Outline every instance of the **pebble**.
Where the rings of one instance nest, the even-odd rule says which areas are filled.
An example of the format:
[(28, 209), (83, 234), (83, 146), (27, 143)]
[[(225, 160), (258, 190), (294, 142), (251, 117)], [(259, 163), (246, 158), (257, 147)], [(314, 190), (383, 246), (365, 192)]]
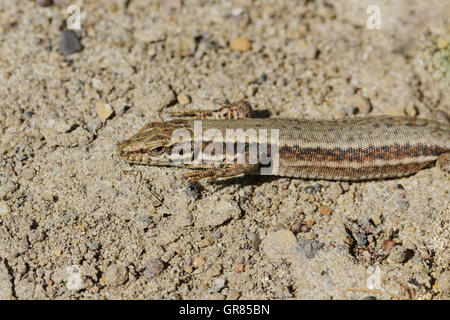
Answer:
[(65, 56), (81, 51), (82, 49), (79, 39), (74, 31), (70, 30), (63, 30), (60, 35), (60, 52)]
[(241, 210), (236, 202), (232, 202), (226, 199), (222, 199), (217, 203), (211, 203), (211, 201), (199, 203), (198, 207), (197, 205), (198, 212), (202, 212), (202, 214), (197, 216), (194, 224), (198, 227), (215, 227), (221, 225), (232, 218), (238, 218), (241, 214)]
[(296, 48), (296, 53), (298, 54), (300, 58), (305, 59), (314, 59), (317, 55), (317, 49), (313, 46), (303, 41), (299, 41), (296, 45), (295, 50)]
[(226, 283), (226, 280), (223, 278), (219, 278), (215, 279), (212, 287), (212, 291), (214, 292), (218, 292), (224, 288)]
[(226, 300), (236, 300), (240, 297), (240, 293), (237, 291), (232, 289), (230, 290), (229, 290), (226, 298), (228, 299)]
[(283, 229), (278, 231), (268, 233), (261, 243), (261, 247), (264, 252), (269, 258), (274, 259), (281, 259), (285, 258), (288, 253), (296, 252), (293, 250), (297, 244), (297, 240), (295, 236), (292, 232), (288, 230)]
[(437, 281), (438, 290), (440, 291), (447, 296), (450, 295), (450, 271), (448, 270), (446, 270), (439, 275)]
[(44, 7), (51, 6), (53, 4), (53, 0), (36, 0), (36, 3), (41, 6)]
[(202, 266), (206, 263), (206, 259), (202, 256), (196, 256), (198, 257), (194, 258), (193, 262), (193, 266), (196, 268), (198, 268)]
[(159, 275), (164, 269), (164, 265), (162, 261), (160, 259), (154, 258), (152, 259), (150, 259), (147, 263), (144, 272), (145, 277), (146, 277), (151, 280), (152, 279)]
[(126, 267), (122, 264), (111, 264), (106, 270), (104, 276), (105, 281), (108, 285), (113, 286), (118, 286), (125, 283), (128, 279), (128, 272)]
[(348, 103), (349, 105), (357, 108), (357, 111), (363, 114), (367, 114), (371, 111), (372, 107), (370, 100), (368, 98), (364, 97), (361, 91), (357, 91), (359, 92), (348, 98)]
[(312, 194), (315, 190), (316, 189), (312, 186), (309, 186), (305, 187), (305, 193), (310, 194)]
[(95, 104), (95, 108), (98, 116), (100, 119), (105, 120), (109, 118), (113, 113), (114, 112), (111, 106), (110, 105), (100, 101), (97, 101)]
[(253, 249), (254, 250), (258, 250), (261, 242), (260, 237), (258, 232), (254, 233), (249, 233), (247, 236), (250, 241), (251, 241), (251, 245)]
[(95, 242), (91, 242), (93, 243), (90, 243), (88, 247), (89, 247), (89, 250), (93, 251), (97, 251), (100, 247), (99, 243)]
[(214, 236), (215, 236), (216, 239), (220, 239), (223, 235), (220, 231), (217, 231)]
[(162, 41), (166, 39), (166, 33), (164, 30), (157, 28), (150, 28), (146, 29), (136, 30), (134, 33), (134, 37), (139, 41), (149, 43)]
[(10, 214), (11, 213), (11, 209), (6, 201), (2, 200), (1, 202), (0, 200), (0, 216), (5, 216)]
[(404, 247), (400, 246), (397, 246), (393, 247), (389, 254), (388, 259), (388, 261), (396, 263), (402, 263), (406, 261), (407, 257), (407, 251)]
[(245, 265), (243, 264), (236, 264), (234, 268), (234, 271), (237, 273), (241, 273), (245, 271)]
[(65, 277), (67, 289), (71, 290), (72, 291), (78, 291), (84, 288), (85, 284), (82, 278), (81, 272), (78, 266), (72, 265), (73, 266), (68, 266), (66, 269)]
[(415, 117), (418, 113), (418, 109), (412, 104), (408, 104), (405, 109), (405, 113), (409, 116), (411, 117)]
[(392, 249), (396, 246), (396, 243), (394, 241), (390, 240), (385, 240), (382, 245), (385, 253), (388, 254), (389, 254)]
[(313, 240), (301, 238), (298, 241), (298, 251), (304, 253), (306, 257), (306, 258), (310, 259), (314, 258), (318, 251), (320, 251), (324, 246), (324, 244), (316, 240)]
[(99, 119), (94, 119), (94, 120), (89, 122), (87, 125), (88, 130), (91, 132), (96, 134), (98, 130), (102, 127), (102, 121)]
[(332, 211), (332, 209), (326, 206), (321, 206), (319, 209), (320, 213), (324, 215), (331, 215)]
[(326, 189), (328, 197), (334, 202), (336, 202), (339, 196), (343, 194), (343, 190), (339, 183), (334, 183), (336, 184), (332, 184), (327, 190)]
[(193, 182), (189, 182), (186, 188), (186, 195), (194, 199), (194, 200), (198, 200), (201, 196), (201, 186), (197, 183)]
[(296, 222), (292, 224), (290, 228), (291, 232), (295, 235), (301, 232), (303, 224), (300, 222)]
[(315, 185), (314, 183), (314, 187), (316, 191), (317, 192), (321, 192), (321, 191), (323, 187), (321, 184), (316, 183)]
[(233, 51), (239, 51), (243, 52), (248, 51), (251, 47), (251, 43), (248, 38), (242, 37), (238, 37), (231, 42), (230, 47)]
[(182, 105), (186, 105), (190, 103), (191, 102), (190, 97), (183, 93), (177, 96), (177, 101)]
[(385, 111), (386, 114), (392, 116), (404, 116), (405, 114), (405, 112), (404, 107), (398, 106), (393, 106), (386, 108)]
[(120, 101), (116, 101), (115, 105), (114, 103), (114, 108), (113, 108), (115, 113), (119, 116), (123, 115), (128, 109), (129, 108), (126, 104), (125, 102)]
[(445, 49), (449, 44), (450, 43), (449, 40), (443, 38), (439, 38), (437, 41), (436, 45), (438, 49)]
[(183, 270), (187, 273), (192, 273), (194, 271), (193, 267), (189, 265), (185, 265), (183, 268)]
[(182, 1), (180, 0), (163, 0), (162, 3), (165, 7), (170, 8), (168, 9), (178, 10), (180, 9), (182, 5)]
[(407, 210), (409, 207), (409, 203), (407, 201), (400, 199), (396, 200), (395, 202), (398, 206), (400, 208), (403, 210)]
[(168, 39), (168, 44), (167, 44), (172, 56), (177, 57), (187, 57), (192, 56), (195, 52), (197, 45), (197, 43), (194, 37), (188, 37), (180, 35), (176, 36), (173, 36)]
[(207, 238), (203, 239), (199, 242), (199, 247), (202, 248), (210, 246), (212, 242), (211, 239)]
[(450, 122), (450, 117), (445, 111), (437, 109), (438, 110), (434, 110), (432, 114), (432, 119), (440, 122), (445, 123), (445, 124)]

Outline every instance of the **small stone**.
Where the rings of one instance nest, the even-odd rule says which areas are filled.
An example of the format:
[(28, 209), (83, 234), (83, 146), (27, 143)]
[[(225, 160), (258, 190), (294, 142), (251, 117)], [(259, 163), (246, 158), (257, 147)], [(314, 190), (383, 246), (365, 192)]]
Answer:
[(211, 239), (207, 238), (203, 239), (199, 242), (199, 247), (202, 248), (210, 246), (212, 242)]
[(317, 55), (317, 49), (313, 46), (303, 41), (299, 41), (296, 45), (295, 49), (298, 54), (300, 58), (305, 59), (314, 59)]
[(238, 37), (231, 42), (230, 47), (233, 51), (239, 51), (243, 52), (248, 51), (251, 47), (251, 43), (248, 38), (242, 37)]
[(208, 300), (225, 300), (225, 296), (222, 294), (217, 292), (212, 294), (207, 297)]
[(105, 281), (108, 285), (113, 286), (118, 286), (125, 283), (128, 279), (128, 272), (126, 266), (125, 266), (121, 264), (111, 264), (106, 270), (104, 276)]
[(116, 101), (115, 105), (114, 103), (114, 108), (113, 108), (116, 115), (120, 116), (124, 114), (128, 109), (129, 108), (126, 104), (126, 103), (120, 101), (118, 102)]
[(220, 231), (217, 231), (214, 235), (214, 236), (216, 239), (220, 239), (223, 235)]
[(258, 250), (261, 242), (258, 231), (255, 233), (250, 233), (248, 236), (248, 238), (251, 242), (251, 246), (253, 250)]
[(84, 288), (85, 284), (82, 278), (81, 272), (78, 266), (72, 265), (73, 266), (68, 266), (65, 271), (65, 277), (67, 289), (71, 290), (72, 291), (78, 291)]
[(438, 39), (436, 44), (438, 49), (445, 49), (449, 44), (449, 40), (443, 38), (439, 38), (441, 39)]
[(159, 275), (164, 269), (164, 265), (162, 261), (159, 259), (153, 258), (155, 259), (150, 259), (147, 263), (144, 271), (144, 275), (149, 279), (151, 280), (152, 279)]
[(301, 238), (298, 241), (298, 251), (304, 253), (306, 257), (306, 258), (310, 259), (314, 258), (318, 251), (320, 251), (324, 246), (324, 244), (316, 240), (313, 240)]
[(94, 120), (88, 123), (87, 126), (88, 130), (93, 133), (97, 133), (97, 132), (102, 126), (102, 121), (99, 119), (94, 119)]
[(20, 253), (24, 253), (28, 251), (30, 247), (30, 244), (28, 238), (24, 237), (26, 238), (21, 239), (18, 244), (18, 252)]
[(193, 267), (189, 265), (185, 265), (187, 266), (183, 266), (185, 267), (183, 268), (186, 273), (192, 273), (193, 271)]
[(315, 190), (316, 189), (312, 186), (309, 186), (305, 187), (305, 193), (310, 194), (312, 194)]
[(15, 299), (14, 294), (14, 280), (10, 274), (10, 272), (5, 264), (5, 262), (1, 261), (0, 262), (0, 300), (11, 300)]
[(237, 273), (241, 273), (245, 271), (245, 265), (240, 263), (241, 264), (236, 264), (234, 268), (235, 272)]
[(303, 224), (300, 222), (296, 222), (292, 224), (290, 228), (291, 232), (295, 235), (301, 232)]
[(173, 36), (168, 39), (168, 44), (167, 44), (172, 56), (177, 57), (188, 57), (193, 55), (197, 46), (197, 43), (195, 39), (196, 38), (179, 35), (180, 36)]
[(363, 96), (362, 92), (358, 91), (356, 94), (348, 98), (348, 103), (349, 105), (357, 108), (359, 112), (363, 114), (367, 114), (371, 111), (372, 107), (372, 106), (369, 99)]
[(331, 215), (332, 211), (332, 209), (326, 206), (321, 206), (319, 209), (320, 213), (324, 215)]
[(402, 263), (406, 261), (407, 257), (407, 251), (404, 247), (400, 246), (396, 246), (392, 248), (388, 257), (388, 261), (396, 263)]
[(0, 200), (0, 216), (4, 216), (3, 217), (10, 214), (11, 213), (11, 209), (6, 201), (2, 200), (1, 202)]
[(163, 30), (158, 28), (152, 27), (152, 28), (136, 30), (134, 33), (134, 37), (138, 40), (144, 42), (149, 43), (162, 41), (166, 39), (166, 32)]
[(206, 259), (202, 256), (197, 256), (193, 261), (193, 266), (196, 268), (198, 268), (202, 266), (206, 263)]
[(326, 190), (327, 192), (328, 197), (334, 202), (336, 202), (339, 196), (343, 194), (343, 190), (339, 183), (335, 183)]
[(179, 10), (180, 9), (182, 5), (182, 1), (180, 0), (163, 0), (162, 2), (164, 6), (170, 9), (177, 10)]
[(306, 222), (305, 220), (305, 225), (308, 227), (312, 227), (314, 225), (315, 221), (316, 220), (307, 220)]
[(99, 118), (103, 120), (105, 120), (109, 118), (113, 113), (114, 112), (111, 106), (110, 105), (100, 101), (97, 101), (95, 104), (96, 111)]
[(293, 248), (294, 249), (297, 243), (297, 240), (295, 236), (291, 231), (285, 229), (274, 232), (268, 233), (261, 243), (261, 247), (264, 252), (269, 258), (274, 259), (280, 259), (284, 258), (288, 254), (294, 252)]
[(229, 290), (227, 296), (225, 297), (229, 300), (236, 300), (240, 297), (240, 293), (238, 291), (231, 289), (233, 290)]
[(189, 182), (186, 188), (186, 192), (187, 196), (188, 196), (194, 199), (194, 200), (198, 200), (201, 196), (201, 187), (198, 183), (194, 182)]
[(218, 276), (221, 272), (222, 270), (222, 266), (219, 264), (214, 264), (212, 267), (207, 270), (206, 275), (209, 277), (214, 277)]
[(445, 111), (437, 109), (432, 112), (432, 119), (446, 124), (450, 122), (450, 117)]
[(415, 117), (418, 113), (418, 111), (416, 107), (415, 108), (414, 104), (408, 104), (405, 109), (405, 113), (409, 116), (411, 117)]
[(186, 96), (188, 95), (182, 93), (177, 96), (177, 101), (182, 105), (186, 105), (190, 103), (191, 101), (189, 97), (190, 96)]
[(232, 218), (238, 218), (241, 214), (241, 210), (236, 202), (232, 202), (226, 199), (222, 199), (217, 203), (212, 203), (209, 199), (208, 201), (204, 201), (197, 206), (197, 209), (204, 214), (198, 215), (195, 224), (198, 227), (215, 227), (221, 225), (227, 221)]
[(44, 7), (50, 6), (54, 3), (53, 2), (52, 0), (36, 0), (36, 3), (41, 6)]
[(404, 116), (405, 114), (405, 112), (404, 107), (395, 106), (391, 106), (391, 107), (386, 108), (385, 112), (387, 115), (394, 116)]
[(61, 40), (60, 41), (60, 52), (65, 56), (78, 52), (82, 50), (82, 47), (78, 38), (75, 32), (71, 30), (63, 30), (60, 35)]
[(88, 247), (89, 247), (89, 250), (93, 251), (97, 251), (100, 247), (99, 243), (95, 242), (91, 242), (93, 243), (90, 243)]
[(400, 208), (403, 210), (407, 210), (409, 207), (409, 203), (407, 201), (400, 199), (396, 200), (395, 202), (399, 207)]
[(24, 169), (22, 173), (22, 177), (27, 180), (32, 180), (34, 178), (35, 174), (35, 170), (32, 168), (26, 168), (28, 169)]
[(302, 225), (301, 228), (301, 232), (306, 233), (312, 230), (311, 229), (310, 227), (306, 225)]
[(390, 240), (385, 240), (382, 245), (385, 253), (388, 254), (390, 253), (392, 249), (396, 246), (396, 243), (394, 241)]
[(212, 291), (215, 292), (219, 292), (221, 290), (225, 287), (226, 280), (223, 278), (219, 278), (215, 279), (213, 284)]
[(358, 246), (362, 248), (367, 246), (368, 244), (368, 239), (366, 234), (359, 232), (354, 232), (353, 235), (356, 241)]
[(450, 295), (450, 271), (448, 270), (446, 270), (439, 275), (437, 279), (437, 286), (439, 291), (441, 292), (445, 295)]

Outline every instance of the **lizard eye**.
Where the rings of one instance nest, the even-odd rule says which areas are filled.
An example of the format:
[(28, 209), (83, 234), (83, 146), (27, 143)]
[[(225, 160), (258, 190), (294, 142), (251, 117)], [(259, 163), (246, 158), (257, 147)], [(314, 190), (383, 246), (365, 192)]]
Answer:
[(165, 150), (165, 147), (163, 146), (159, 146), (157, 147), (152, 150), (154, 154), (158, 155), (162, 154)]

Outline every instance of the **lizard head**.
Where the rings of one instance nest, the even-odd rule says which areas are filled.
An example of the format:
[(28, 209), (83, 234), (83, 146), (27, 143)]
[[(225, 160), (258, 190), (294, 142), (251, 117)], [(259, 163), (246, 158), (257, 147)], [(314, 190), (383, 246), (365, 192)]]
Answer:
[(181, 120), (175, 120), (166, 122), (153, 122), (149, 123), (133, 136), (119, 144), (117, 151), (118, 156), (127, 162), (141, 164), (167, 166), (179, 166), (178, 162), (173, 160), (172, 151), (176, 148), (178, 148), (184, 144), (188, 144), (190, 149), (191, 143), (191, 139), (192, 133), (187, 121)]

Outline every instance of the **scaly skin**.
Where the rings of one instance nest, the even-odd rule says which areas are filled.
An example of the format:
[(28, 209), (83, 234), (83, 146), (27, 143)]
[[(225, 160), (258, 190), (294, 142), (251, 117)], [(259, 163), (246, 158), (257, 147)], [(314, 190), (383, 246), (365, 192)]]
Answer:
[[(215, 139), (214, 144), (221, 144), (226, 151), (227, 138), (226, 129), (253, 129), (257, 132), (261, 129), (277, 129), (279, 133), (278, 147), (279, 153), (279, 168), (271, 173), (280, 176), (313, 179), (342, 180), (361, 180), (399, 177), (409, 175), (438, 161), (439, 168), (448, 174), (450, 170), (450, 125), (430, 120), (402, 117), (377, 116), (379, 117), (360, 117), (336, 120), (254, 119), (237, 119), (201, 120), (203, 132), (211, 128), (217, 129), (222, 135), (223, 139)], [(258, 144), (257, 140), (242, 137), (237, 139), (245, 145), (245, 164), (229, 164), (224, 161), (209, 163), (189, 164), (173, 163), (170, 158), (170, 153), (179, 140), (174, 140), (172, 134), (175, 129), (183, 129), (190, 134), (190, 138), (183, 141), (190, 146), (194, 146), (194, 120), (174, 120), (165, 122), (151, 122), (132, 137), (119, 145), (118, 150), (119, 157), (129, 162), (141, 164), (186, 167), (204, 170), (191, 175), (191, 180), (199, 180), (205, 178), (215, 179), (236, 176), (242, 174), (258, 174), (259, 163), (249, 163), (249, 150), (252, 143)], [(202, 151), (211, 142), (202, 140)], [(193, 155), (189, 154), (186, 159), (193, 160)], [(275, 150), (272, 146), (269, 142), (269, 150)]]

